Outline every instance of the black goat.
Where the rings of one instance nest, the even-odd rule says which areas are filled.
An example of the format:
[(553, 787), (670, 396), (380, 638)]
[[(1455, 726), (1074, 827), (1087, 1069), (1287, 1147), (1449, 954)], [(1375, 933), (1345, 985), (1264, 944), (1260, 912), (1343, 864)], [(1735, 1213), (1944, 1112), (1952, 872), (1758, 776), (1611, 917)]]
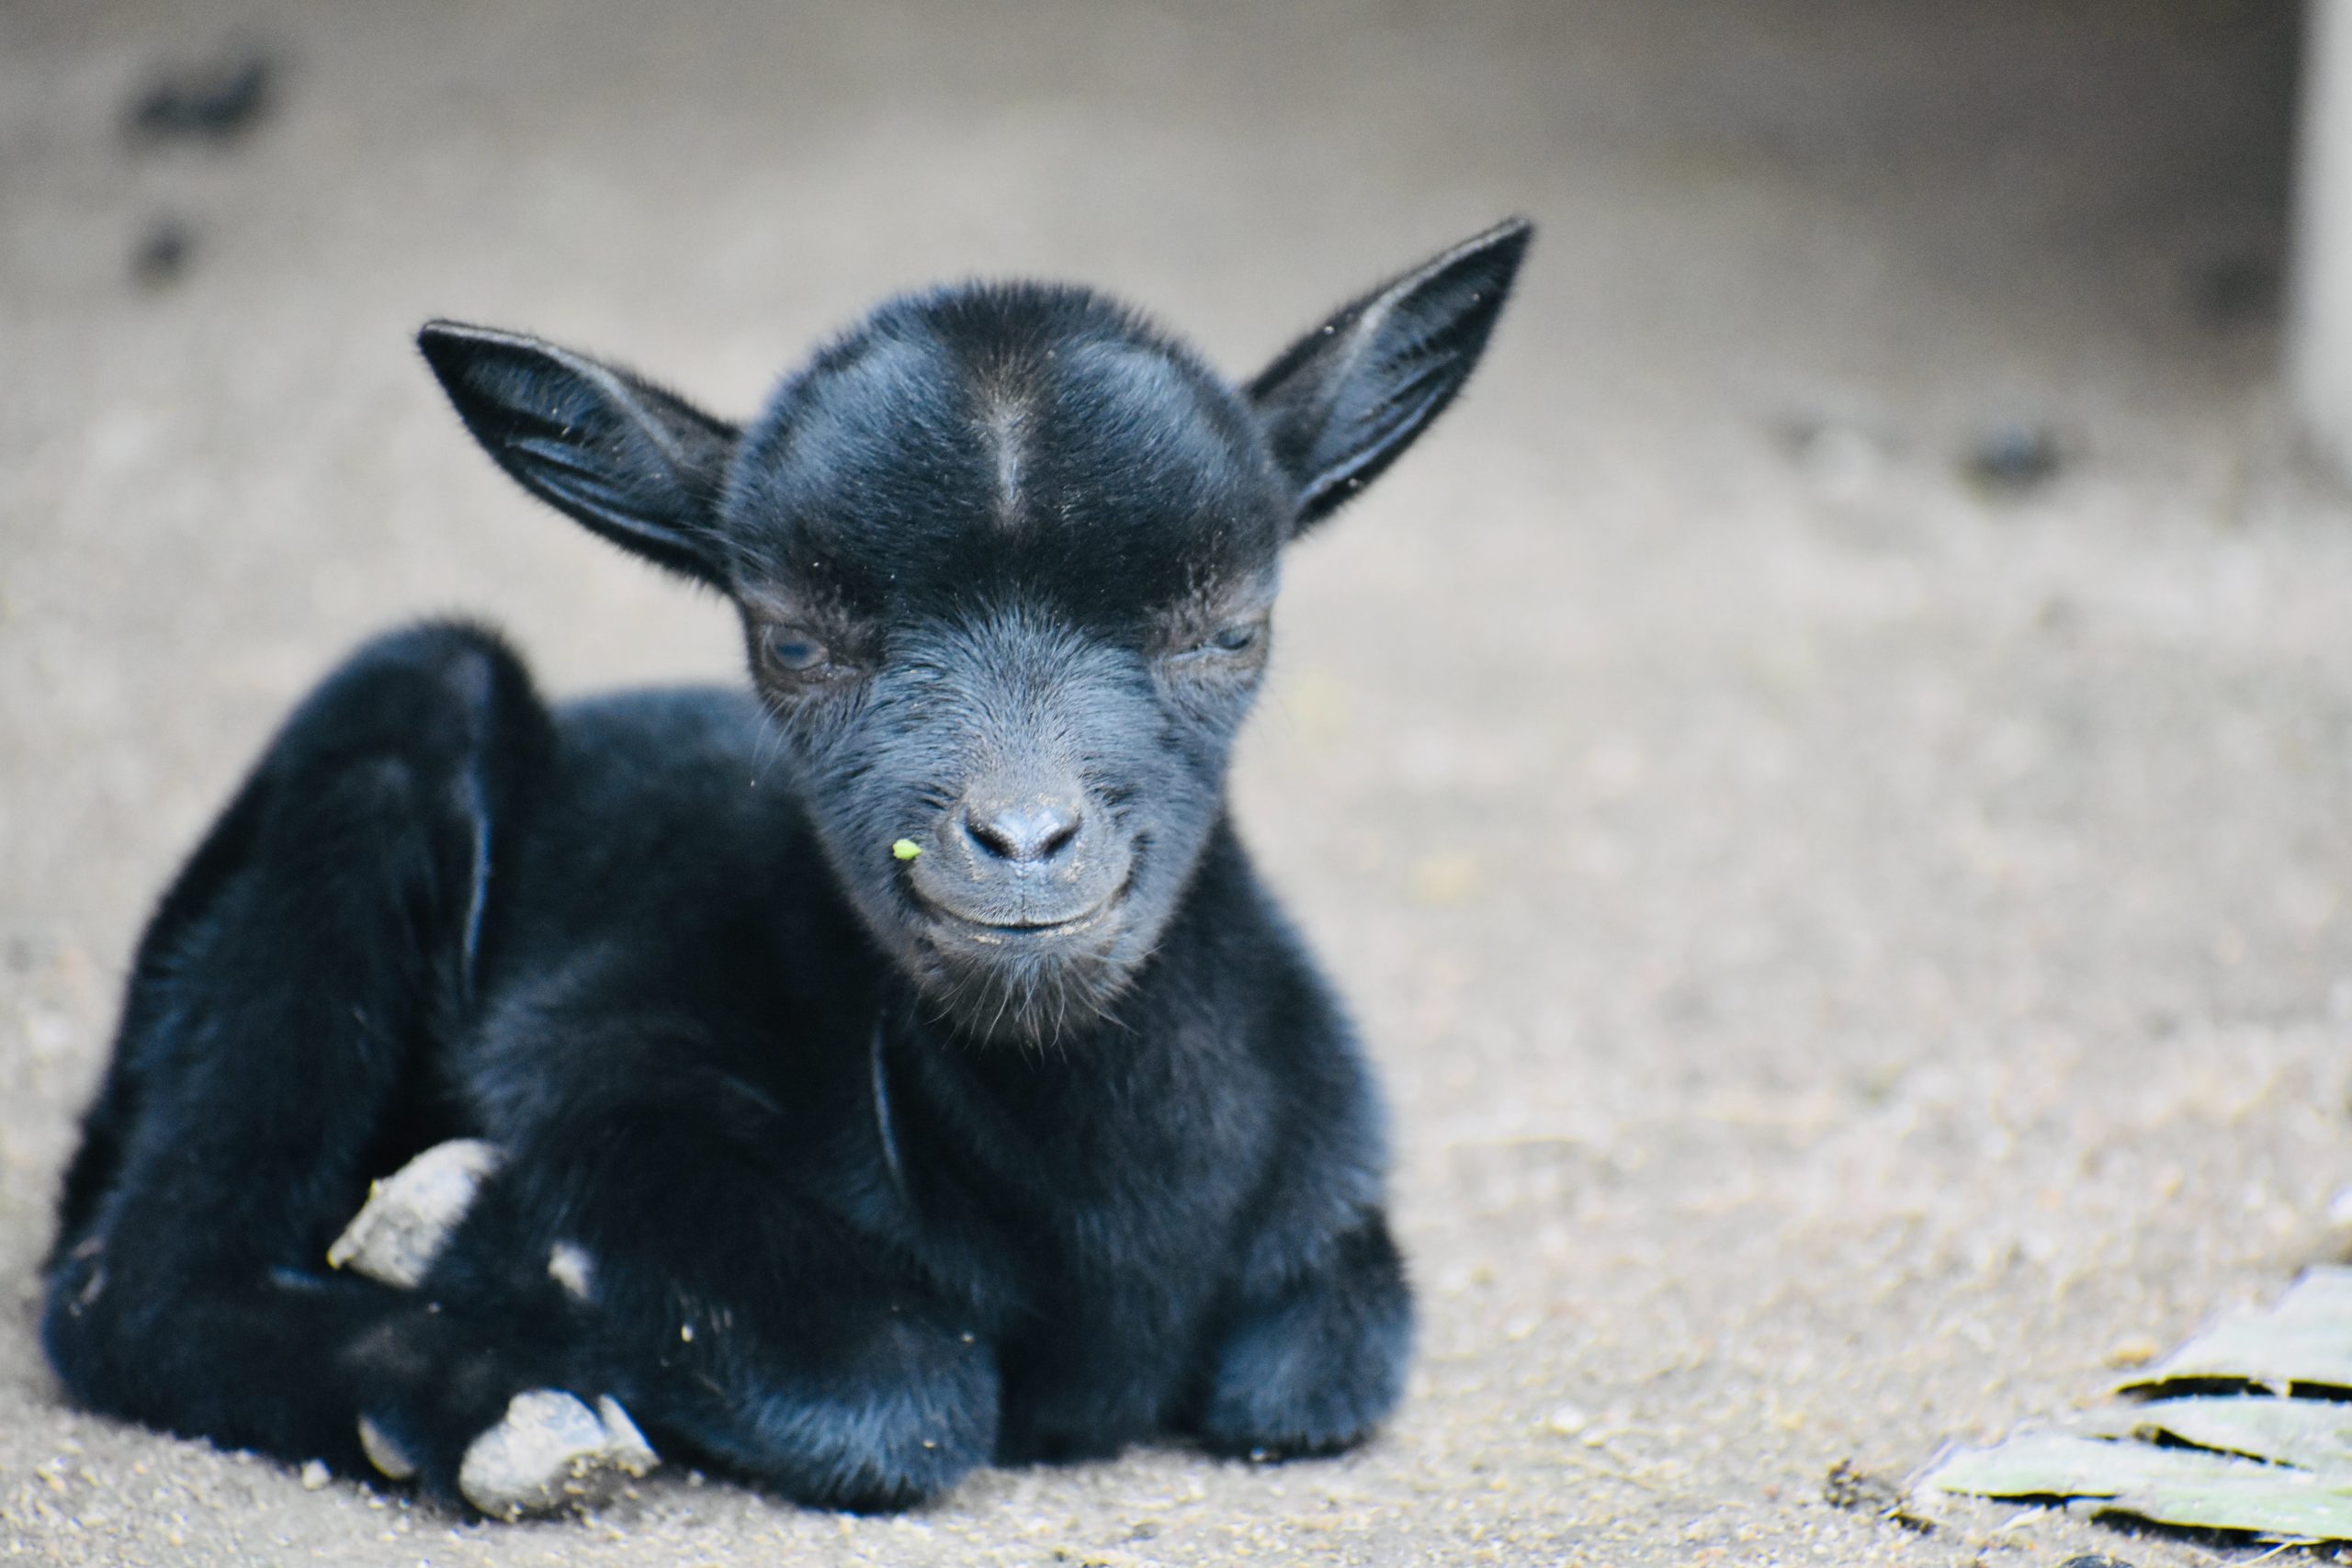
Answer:
[[(72, 1397), (92, 1409), (356, 1474), (376, 1467), (501, 1513), (560, 1502), (563, 1484), (505, 1492), (472, 1473), (532, 1409), (653, 1443), (816, 1504), (888, 1508), (932, 1496), (978, 1463), (1093, 1457), (1168, 1432), (1232, 1453), (1312, 1454), (1358, 1442), (1397, 1401), (1411, 1336), (1410, 1296), (1383, 1213), (1384, 1115), (1349, 1024), (1236, 840), (1224, 803), (1228, 748), (1261, 677), (1282, 547), (1381, 472), (1454, 397), (1484, 348), (1531, 234), (1514, 221), (1469, 241), (1340, 310), (1238, 389), (1124, 308), (1076, 288), (968, 285), (893, 301), (816, 356), (741, 431), (626, 373), (529, 338), (436, 321), (421, 346), (477, 440), (524, 487), (614, 542), (724, 593), (741, 609), (755, 690), (637, 692), (548, 709), (497, 637), (464, 625), (421, 625), (369, 643), (300, 706), (164, 898), (138, 947), (114, 1057), (65, 1181), (47, 1281), (43, 1343)], [(375, 1179), (453, 1138), (496, 1151), (403, 1291), (322, 1261)]]

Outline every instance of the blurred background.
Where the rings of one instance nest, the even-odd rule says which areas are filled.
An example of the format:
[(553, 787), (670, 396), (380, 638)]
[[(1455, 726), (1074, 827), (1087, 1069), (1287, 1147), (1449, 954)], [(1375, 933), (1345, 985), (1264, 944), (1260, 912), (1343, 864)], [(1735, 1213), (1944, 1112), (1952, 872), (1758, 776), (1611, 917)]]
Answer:
[[(2281, 370), (2301, 11), (2282, 0), (1497, 0), (978, 6), (9, 0), (0, 3), (0, 1539), (59, 1561), (626, 1562), (1224, 1562), (1247, 1552), (1352, 1562), (2045, 1562), (2098, 1539), (2076, 1520), (1956, 1505), (1926, 1534), (1824, 1500), (1833, 1463), (1897, 1481), (1941, 1444), (2096, 1395), (2122, 1361), (2341, 1251), (2329, 1196), (2352, 1180), (2352, 527), (2345, 492), (2298, 437)], [(410, 344), (430, 314), (526, 330), (630, 364), (739, 418), (809, 345), (890, 291), (976, 273), (1080, 278), (1142, 304), (1238, 378), (1361, 288), (1512, 211), (1542, 230), (1485, 370), (1431, 438), (1292, 563), (1273, 686), (1245, 746), (1237, 813), (1356, 1009), (1396, 1102), (1398, 1218), (1422, 1288), (1425, 1346), (1406, 1412), (1374, 1448), (1343, 1461), (1260, 1471), (1167, 1450), (1087, 1469), (985, 1475), (913, 1520), (834, 1520), (672, 1474), (596, 1525), (492, 1531), (62, 1411), (28, 1330), (48, 1207), (144, 908), (288, 705), (356, 640), (405, 616), (462, 611), (506, 626), (555, 692), (737, 673), (729, 616), (528, 502), (464, 438)], [(2143, 1540), (2137, 1563), (2211, 1562), (2202, 1549)]]

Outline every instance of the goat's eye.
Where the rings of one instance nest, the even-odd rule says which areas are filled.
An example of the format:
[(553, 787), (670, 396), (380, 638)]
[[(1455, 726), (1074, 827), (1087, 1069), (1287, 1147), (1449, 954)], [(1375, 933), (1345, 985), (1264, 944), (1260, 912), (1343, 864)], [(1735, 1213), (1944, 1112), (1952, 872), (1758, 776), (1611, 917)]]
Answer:
[(1217, 630), (1209, 640), (1209, 647), (1228, 653), (1236, 653), (1247, 650), (1258, 641), (1263, 629), (1261, 622), (1251, 621), (1230, 624)]
[(805, 674), (820, 669), (828, 662), (829, 650), (826, 645), (801, 628), (779, 625), (765, 626), (761, 635), (761, 649), (763, 660), (772, 668), (787, 673)]
[(1262, 608), (1205, 627), (1197, 622), (1182, 628), (1181, 637), (1162, 654), (1171, 670), (1182, 670), (1193, 678), (1217, 680), (1238, 678), (1257, 669), (1266, 639), (1269, 616)]

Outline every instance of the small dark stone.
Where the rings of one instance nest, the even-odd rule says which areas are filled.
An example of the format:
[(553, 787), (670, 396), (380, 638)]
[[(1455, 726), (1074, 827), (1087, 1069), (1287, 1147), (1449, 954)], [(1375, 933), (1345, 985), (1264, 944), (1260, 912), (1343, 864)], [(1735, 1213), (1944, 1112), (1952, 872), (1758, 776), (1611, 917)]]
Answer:
[(146, 288), (164, 288), (178, 282), (186, 272), (194, 243), (193, 231), (181, 220), (168, 215), (152, 219), (139, 238), (132, 251), (131, 270), (134, 281)]
[(2065, 1560), (2057, 1568), (2134, 1568), (2132, 1563), (2099, 1553), (2086, 1553)]
[(2280, 267), (2270, 259), (2241, 256), (2211, 263), (2193, 272), (2189, 284), (2189, 303), (2199, 319), (2215, 327), (2229, 328), (2268, 322), (2277, 317), (2282, 290)]
[(1903, 1494), (1896, 1486), (1861, 1469), (1850, 1460), (1843, 1460), (1832, 1466), (1824, 1482), (1823, 1499), (1837, 1508), (1871, 1515), (1880, 1519), (1919, 1533), (1931, 1533), (1934, 1522), (1913, 1514), (1905, 1507)]
[(2018, 422), (2000, 424), (1981, 436), (1971, 448), (1962, 465), (1966, 477), (1980, 488), (2006, 495), (2019, 495), (2046, 484), (2059, 474), (2064, 464), (2064, 447), (2053, 431), (2042, 424)]
[(129, 118), (133, 133), (153, 140), (223, 141), (251, 129), (266, 117), (272, 106), (275, 68), (266, 54), (248, 51), (200, 64), (170, 68), (157, 73), (135, 101)]
[(1824, 1499), (1834, 1506), (1843, 1509), (1885, 1514), (1898, 1506), (1902, 1498), (1894, 1486), (1856, 1466), (1851, 1460), (1841, 1460), (1831, 1468), (1824, 1483)]

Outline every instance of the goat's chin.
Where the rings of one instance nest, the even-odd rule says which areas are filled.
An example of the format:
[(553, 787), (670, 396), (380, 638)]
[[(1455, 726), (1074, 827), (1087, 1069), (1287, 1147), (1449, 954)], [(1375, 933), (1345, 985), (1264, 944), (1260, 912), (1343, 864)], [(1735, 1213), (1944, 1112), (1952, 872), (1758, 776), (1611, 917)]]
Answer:
[(1096, 1031), (1132, 976), (1133, 964), (1122, 962), (1116, 934), (1105, 932), (1088, 940), (1076, 932), (1005, 940), (1001, 933), (943, 931), (934, 927), (920, 934), (911, 977), (939, 1020), (967, 1036), (993, 1044), (1054, 1047), (1077, 1042)]

